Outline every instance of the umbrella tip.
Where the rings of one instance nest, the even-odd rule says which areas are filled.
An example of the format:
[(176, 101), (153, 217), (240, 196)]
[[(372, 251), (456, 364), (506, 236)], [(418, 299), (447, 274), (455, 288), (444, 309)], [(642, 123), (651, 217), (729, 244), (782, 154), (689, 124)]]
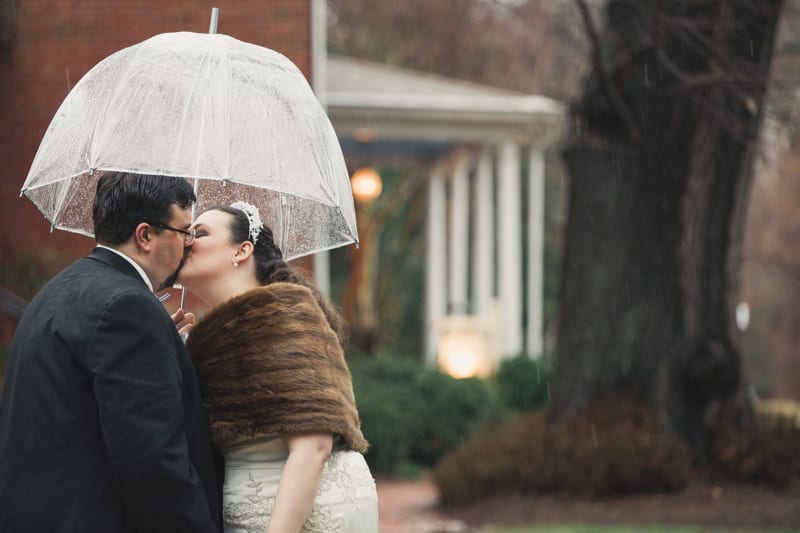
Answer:
[(51, 235), (53, 233), (55, 228), (53, 224), (51, 224), (50, 227), (50, 231)]
[(218, 17), (219, 9), (216, 7), (212, 7), (210, 23), (209, 28), (209, 34), (216, 34), (218, 25)]

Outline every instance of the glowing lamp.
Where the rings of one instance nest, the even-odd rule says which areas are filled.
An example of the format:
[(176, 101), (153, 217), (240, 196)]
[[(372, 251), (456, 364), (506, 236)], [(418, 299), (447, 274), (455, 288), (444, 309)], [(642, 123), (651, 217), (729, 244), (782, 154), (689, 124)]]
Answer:
[(492, 373), (492, 359), (489, 338), (486, 331), (476, 317), (467, 315), (451, 315), (441, 320), (438, 356), (439, 368), (444, 372), (456, 378), (466, 378), (476, 376), (485, 377)]
[(351, 178), (351, 186), (354, 198), (359, 202), (370, 202), (376, 199), (382, 193), (382, 181), (380, 176), (374, 168), (368, 167), (363, 167), (356, 170)]

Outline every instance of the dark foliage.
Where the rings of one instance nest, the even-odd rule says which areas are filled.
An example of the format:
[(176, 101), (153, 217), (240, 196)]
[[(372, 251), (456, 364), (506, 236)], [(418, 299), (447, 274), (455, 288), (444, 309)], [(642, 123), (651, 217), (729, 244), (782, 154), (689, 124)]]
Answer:
[[(608, 402), (598, 403), (568, 423), (553, 425), (546, 410), (522, 414), (498, 424), (488, 425), (475, 432), (468, 442), (446, 455), (434, 469), (434, 477), (444, 504), (461, 504), (505, 492), (542, 493), (549, 492), (601, 496), (683, 489), (687, 485), (692, 462), (691, 453), (685, 443), (664, 429), (662, 417), (636, 403)], [(709, 466), (708, 473), (734, 480), (785, 487), (800, 479), (800, 404), (785, 402), (757, 402), (751, 431), (742, 431), (740, 422), (716, 424), (712, 428), (715, 462)]]
[(503, 405), (513, 410), (522, 411), (537, 409), (547, 406), (550, 402), (550, 383), (552, 372), (550, 362), (542, 358), (533, 359), (524, 354), (502, 361), (496, 376), (500, 400)]
[(783, 402), (758, 402), (755, 407), (755, 419), (753, 424), (744, 425), (728, 417), (722, 418), (715, 423), (712, 429), (712, 441), (714, 466), (738, 481), (765, 483), (778, 487), (785, 487), (796, 479), (800, 479), (800, 405), (785, 401)]
[(433, 472), (444, 504), (455, 504), (495, 495), (498, 490), (507, 491), (538, 492), (561, 491), (569, 493), (595, 495), (627, 494), (632, 492), (681, 489), (686, 484), (690, 461), (689, 451), (680, 440), (664, 432), (659, 419), (654, 413), (635, 403), (621, 404), (608, 403), (597, 405), (569, 422), (558, 426), (551, 425), (546, 411), (523, 414), (511, 420), (480, 430), (468, 443), (444, 457)]
[(401, 473), (415, 467), (431, 466), (470, 434), (475, 426), (485, 423), (497, 410), (487, 383), (478, 379), (457, 380), (407, 359), (382, 357), (375, 359), (362, 359), (351, 364), (355, 394), (364, 434), (371, 446), (365, 457), (375, 473)]

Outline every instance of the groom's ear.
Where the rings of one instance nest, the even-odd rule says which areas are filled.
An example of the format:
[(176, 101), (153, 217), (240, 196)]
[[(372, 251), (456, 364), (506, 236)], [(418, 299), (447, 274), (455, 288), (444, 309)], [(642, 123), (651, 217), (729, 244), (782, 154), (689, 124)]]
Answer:
[(151, 225), (147, 223), (140, 223), (135, 228), (132, 240), (137, 249), (144, 251), (150, 251), (152, 246), (152, 241), (153, 229)]

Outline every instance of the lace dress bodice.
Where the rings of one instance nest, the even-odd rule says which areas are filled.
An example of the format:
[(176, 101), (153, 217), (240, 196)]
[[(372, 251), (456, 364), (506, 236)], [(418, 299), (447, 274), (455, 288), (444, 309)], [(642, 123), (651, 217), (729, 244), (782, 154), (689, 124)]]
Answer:
[[(231, 444), (223, 448), (226, 464), (226, 477), (223, 489), (223, 511), (226, 533), (263, 533), (266, 529), (275, 499), (280, 479), (288, 454), (284, 441), (278, 437), (265, 437)], [(302, 529), (302, 533), (378, 533), (377, 495), (374, 481), (362, 454), (348, 450), (334, 450), (326, 461), (319, 490), (314, 503), (312, 512)]]

